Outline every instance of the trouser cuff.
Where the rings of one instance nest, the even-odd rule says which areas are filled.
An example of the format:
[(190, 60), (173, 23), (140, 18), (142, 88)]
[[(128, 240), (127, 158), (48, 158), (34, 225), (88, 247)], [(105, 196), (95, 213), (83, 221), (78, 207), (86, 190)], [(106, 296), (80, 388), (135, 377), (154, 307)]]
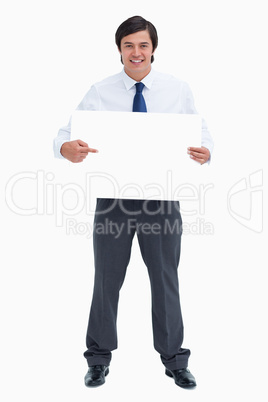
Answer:
[(107, 367), (110, 365), (110, 359), (104, 358), (100, 356), (94, 356), (87, 359), (88, 368), (89, 367), (97, 365), (103, 365)]

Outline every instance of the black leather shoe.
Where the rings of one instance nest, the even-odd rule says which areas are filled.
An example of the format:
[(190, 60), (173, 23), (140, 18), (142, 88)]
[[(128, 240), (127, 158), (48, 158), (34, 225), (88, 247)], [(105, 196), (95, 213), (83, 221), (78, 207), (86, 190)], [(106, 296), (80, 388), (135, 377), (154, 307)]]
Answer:
[(88, 387), (94, 387), (102, 385), (105, 383), (105, 376), (107, 376), (109, 372), (109, 368), (107, 366), (101, 365), (97, 365), (89, 367), (88, 371), (85, 377), (85, 385)]
[(192, 388), (196, 386), (196, 381), (194, 377), (190, 372), (188, 368), (184, 369), (182, 369), (170, 370), (166, 369), (165, 374), (170, 377), (173, 377), (177, 385), (183, 388)]

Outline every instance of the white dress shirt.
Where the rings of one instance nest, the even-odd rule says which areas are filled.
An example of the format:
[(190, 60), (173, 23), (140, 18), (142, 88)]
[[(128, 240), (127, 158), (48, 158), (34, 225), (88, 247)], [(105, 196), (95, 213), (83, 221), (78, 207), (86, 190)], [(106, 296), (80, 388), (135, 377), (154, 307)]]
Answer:
[[(168, 113), (191, 114), (196, 114), (197, 112), (195, 108), (193, 96), (188, 84), (170, 75), (157, 72), (151, 68), (150, 72), (142, 81), (145, 86), (143, 90), (143, 94), (146, 104), (148, 113)], [(120, 73), (109, 77), (93, 85), (84, 97), (76, 110), (107, 111), (111, 111), (132, 112), (133, 100), (136, 92), (135, 81), (127, 75), (123, 69)], [(69, 124), (59, 130), (58, 134), (54, 141), (54, 153), (56, 158), (63, 158), (60, 150), (63, 143), (70, 141), (71, 127), (71, 118)], [(202, 132), (201, 145), (209, 149), (211, 155), (213, 148), (213, 141), (203, 118), (202, 123)]]

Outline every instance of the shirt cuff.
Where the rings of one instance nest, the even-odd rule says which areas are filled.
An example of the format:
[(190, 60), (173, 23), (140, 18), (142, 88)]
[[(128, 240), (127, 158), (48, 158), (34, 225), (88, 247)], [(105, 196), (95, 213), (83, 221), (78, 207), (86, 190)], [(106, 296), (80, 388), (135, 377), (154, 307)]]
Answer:
[(65, 142), (68, 142), (68, 140), (64, 139), (55, 139), (54, 142), (54, 147), (53, 145), (54, 152), (54, 156), (59, 159), (65, 159), (63, 155), (62, 155), (60, 151), (62, 146)]

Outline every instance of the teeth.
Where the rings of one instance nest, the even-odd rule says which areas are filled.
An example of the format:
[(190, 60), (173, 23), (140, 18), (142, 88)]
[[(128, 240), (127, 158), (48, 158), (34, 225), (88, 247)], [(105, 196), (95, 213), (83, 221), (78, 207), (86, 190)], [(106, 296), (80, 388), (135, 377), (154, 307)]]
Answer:
[(143, 61), (141, 60), (132, 60), (132, 62), (137, 63), (141, 63)]

